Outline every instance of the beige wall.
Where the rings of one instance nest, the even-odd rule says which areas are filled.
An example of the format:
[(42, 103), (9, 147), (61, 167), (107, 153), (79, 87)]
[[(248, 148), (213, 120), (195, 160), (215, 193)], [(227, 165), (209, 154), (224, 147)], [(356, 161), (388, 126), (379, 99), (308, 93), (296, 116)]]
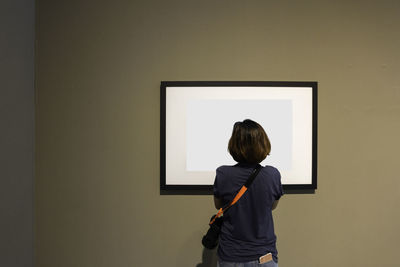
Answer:
[(161, 80), (281, 80), (290, 81), (315, 80), (319, 82), (319, 106), (318, 189), (314, 195), (285, 195), (275, 215), (281, 266), (290, 267), (377, 266), (398, 266), (398, 251), (400, 240), (400, 186), (398, 156), (400, 145), (400, 1), (392, 1), (250, 0), (197, 1), (192, 0), (100, 1), (53, 1), (39, 0), (37, 17), (37, 145), (36, 221), (35, 225), (36, 267), (105, 266), (213, 266), (216, 254), (203, 252), (200, 240), (207, 228), (206, 221), (213, 211), (211, 196), (159, 196), (159, 85)]

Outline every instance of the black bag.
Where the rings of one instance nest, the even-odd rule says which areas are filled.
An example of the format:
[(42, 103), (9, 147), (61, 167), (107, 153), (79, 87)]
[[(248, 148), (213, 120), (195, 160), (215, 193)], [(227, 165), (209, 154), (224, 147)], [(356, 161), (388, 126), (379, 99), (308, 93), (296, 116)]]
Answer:
[(239, 191), (231, 202), (225, 207), (220, 209), (217, 214), (212, 216), (209, 223), (210, 227), (205, 236), (203, 236), (202, 241), (203, 246), (208, 249), (214, 249), (218, 244), (219, 236), (223, 222), (223, 213), (225, 212), (233, 205), (237, 202), (251, 184), (259, 172), (262, 168), (259, 164), (254, 170), (246, 182)]
[[(203, 236), (202, 241), (203, 246), (208, 249), (214, 249), (218, 244), (219, 235), (220, 233), (223, 221), (223, 217), (219, 217), (211, 224), (209, 229), (206, 234), (206, 235)], [(216, 215), (213, 215), (210, 220), (210, 222), (213, 220)]]

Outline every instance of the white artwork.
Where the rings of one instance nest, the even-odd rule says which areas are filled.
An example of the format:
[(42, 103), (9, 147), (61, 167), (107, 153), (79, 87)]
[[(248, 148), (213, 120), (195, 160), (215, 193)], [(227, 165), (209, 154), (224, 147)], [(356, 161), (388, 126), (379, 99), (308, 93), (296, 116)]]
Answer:
[(234, 123), (246, 119), (250, 119), (259, 123), (267, 133), (272, 145), (271, 154), (260, 164), (275, 166), (281, 173), (283, 186), (289, 189), (316, 189), (316, 98), (317, 82), (161, 82), (161, 190), (190, 190), (211, 188), (214, 181), (216, 168), (222, 165), (232, 165), (236, 164), (227, 150)]

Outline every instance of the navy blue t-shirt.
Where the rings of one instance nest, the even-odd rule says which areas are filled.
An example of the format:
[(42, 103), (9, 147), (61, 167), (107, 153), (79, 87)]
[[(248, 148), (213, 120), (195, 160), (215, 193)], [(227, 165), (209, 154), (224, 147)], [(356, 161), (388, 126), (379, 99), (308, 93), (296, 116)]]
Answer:
[[(235, 205), (232, 206), (224, 215), (224, 222), (221, 231), (218, 250), (218, 255), (221, 260), (233, 262), (244, 262), (256, 260), (261, 256), (271, 252), (276, 263), (277, 261), (276, 238), (274, 231), (273, 219), (271, 210), (273, 203), (283, 195), (280, 172), (272, 166), (264, 166), (246, 192)], [(216, 171), (216, 176), (214, 184), (214, 193), (215, 197), (221, 200), (224, 206), (230, 202), (246, 181), (257, 164), (240, 164), (232, 166), (221, 166)]]

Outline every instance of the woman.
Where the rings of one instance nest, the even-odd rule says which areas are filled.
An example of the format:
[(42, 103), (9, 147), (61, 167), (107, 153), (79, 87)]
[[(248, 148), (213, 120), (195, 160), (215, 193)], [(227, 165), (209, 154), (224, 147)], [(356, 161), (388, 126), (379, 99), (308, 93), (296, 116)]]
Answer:
[[(235, 205), (230, 208), (223, 217), (224, 221), (221, 231), (218, 250), (218, 267), (247, 267), (254, 266), (277, 267), (276, 237), (274, 231), (272, 212), (277, 206), (279, 198), (283, 195), (280, 173), (276, 168), (269, 166), (264, 166), (246, 192)], [(230, 154), (238, 164), (231, 166), (222, 166), (217, 169), (214, 185), (214, 197), (215, 207), (219, 209), (230, 202), (248, 178), (253, 170), (269, 155), (271, 148), (270, 142), (264, 130), (258, 123), (248, 119), (241, 122), (235, 123), (228, 147)]]

